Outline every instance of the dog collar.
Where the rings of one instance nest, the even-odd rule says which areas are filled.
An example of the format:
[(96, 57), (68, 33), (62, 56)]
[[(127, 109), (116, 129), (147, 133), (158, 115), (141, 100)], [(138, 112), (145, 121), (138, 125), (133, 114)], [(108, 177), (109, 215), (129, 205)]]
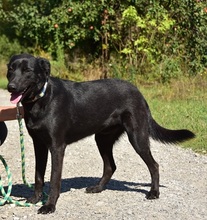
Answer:
[(46, 81), (44, 85), (42, 90), (38, 96), (35, 96), (39, 98), (40, 98), (44, 96), (45, 94), (48, 83), (48, 81)]
[(37, 99), (42, 98), (45, 94), (47, 88), (48, 82), (49, 81), (46, 81), (40, 93), (33, 98), (32, 100), (27, 101), (27, 103), (36, 101)]

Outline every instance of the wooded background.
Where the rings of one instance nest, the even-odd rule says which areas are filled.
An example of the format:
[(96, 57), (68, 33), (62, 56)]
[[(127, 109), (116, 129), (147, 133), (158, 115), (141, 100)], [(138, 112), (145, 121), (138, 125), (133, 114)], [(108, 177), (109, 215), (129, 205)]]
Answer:
[[(181, 76), (191, 76), (199, 74), (206, 74), (207, 62), (207, 1), (197, 0), (86, 0), (11, 0), (0, 0), (0, 59), (7, 59), (15, 53), (27, 52), (46, 57), (54, 61), (68, 70), (73, 71), (79, 70), (84, 71), (90, 65), (100, 69), (101, 77), (107, 77), (111, 74), (117, 77), (121, 77), (127, 73), (129, 78), (142, 76), (144, 79), (162, 82), (168, 82), (173, 78), (177, 78)], [(63, 73), (63, 77), (67, 78), (67, 74)]]

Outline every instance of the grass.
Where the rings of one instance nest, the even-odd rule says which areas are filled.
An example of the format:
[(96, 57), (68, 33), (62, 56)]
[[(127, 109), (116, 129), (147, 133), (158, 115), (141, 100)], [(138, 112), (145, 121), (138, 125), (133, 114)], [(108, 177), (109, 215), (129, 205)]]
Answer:
[(154, 118), (159, 124), (171, 129), (188, 129), (192, 131), (196, 134), (196, 138), (192, 140), (182, 143), (182, 146), (193, 149), (196, 152), (207, 154), (207, 114), (206, 110), (207, 102), (207, 79), (203, 78), (198, 79), (186, 79), (175, 82), (169, 85), (163, 85), (161, 84), (152, 86), (141, 86), (140, 90), (141, 90), (147, 100)]
[(8, 81), (7, 80), (5, 77), (0, 77), (0, 88), (6, 89)]
[(1, 88), (5, 89), (7, 86), (6, 72), (7, 70), (6, 61), (2, 60), (0, 62), (0, 88)]

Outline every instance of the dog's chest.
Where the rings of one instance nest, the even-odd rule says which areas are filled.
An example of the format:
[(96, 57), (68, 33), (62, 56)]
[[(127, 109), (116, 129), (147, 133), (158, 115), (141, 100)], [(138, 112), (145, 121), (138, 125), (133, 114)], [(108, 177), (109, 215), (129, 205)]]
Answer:
[(34, 130), (38, 130), (44, 127), (45, 120), (47, 117), (44, 112), (46, 112), (45, 109), (42, 109), (38, 106), (40, 105), (33, 105), (32, 108), (28, 109), (29, 108), (24, 108), (25, 114), (25, 121), (28, 131), (29, 129)]
[(25, 112), (25, 122), (28, 130), (39, 130), (43, 128), (44, 126), (45, 128), (45, 118), (47, 117), (43, 117), (41, 111), (37, 112), (39, 111), (33, 111), (29, 112)]
[(31, 118), (27, 118), (26, 120), (25, 118), (25, 122), (28, 130), (41, 130), (43, 126), (43, 125), (39, 120), (35, 120)]

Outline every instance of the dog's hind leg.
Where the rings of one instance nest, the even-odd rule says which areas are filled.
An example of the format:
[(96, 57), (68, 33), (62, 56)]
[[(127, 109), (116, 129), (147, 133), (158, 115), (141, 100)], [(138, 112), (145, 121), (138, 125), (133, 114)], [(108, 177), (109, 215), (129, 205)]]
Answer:
[(123, 129), (119, 127), (112, 130), (110, 132), (106, 131), (104, 131), (95, 135), (95, 139), (101, 156), (103, 160), (103, 166), (104, 164), (103, 171), (103, 175), (101, 179), (98, 183), (97, 185), (89, 187), (86, 190), (87, 193), (96, 193), (101, 192), (104, 188), (104, 186), (108, 183), (116, 169), (116, 167), (113, 156), (113, 146), (115, 142), (123, 132)]
[(135, 150), (140, 156), (146, 164), (150, 172), (151, 178), (151, 189), (145, 198), (150, 199), (154, 199), (159, 198), (159, 166), (157, 162), (154, 159), (151, 153), (150, 149), (149, 136), (147, 123), (145, 120), (146, 117), (142, 117), (142, 121), (138, 121), (137, 123), (135, 118), (134, 121), (130, 114), (129, 116), (124, 117), (123, 122), (124, 127), (126, 131), (130, 142), (134, 148)]

